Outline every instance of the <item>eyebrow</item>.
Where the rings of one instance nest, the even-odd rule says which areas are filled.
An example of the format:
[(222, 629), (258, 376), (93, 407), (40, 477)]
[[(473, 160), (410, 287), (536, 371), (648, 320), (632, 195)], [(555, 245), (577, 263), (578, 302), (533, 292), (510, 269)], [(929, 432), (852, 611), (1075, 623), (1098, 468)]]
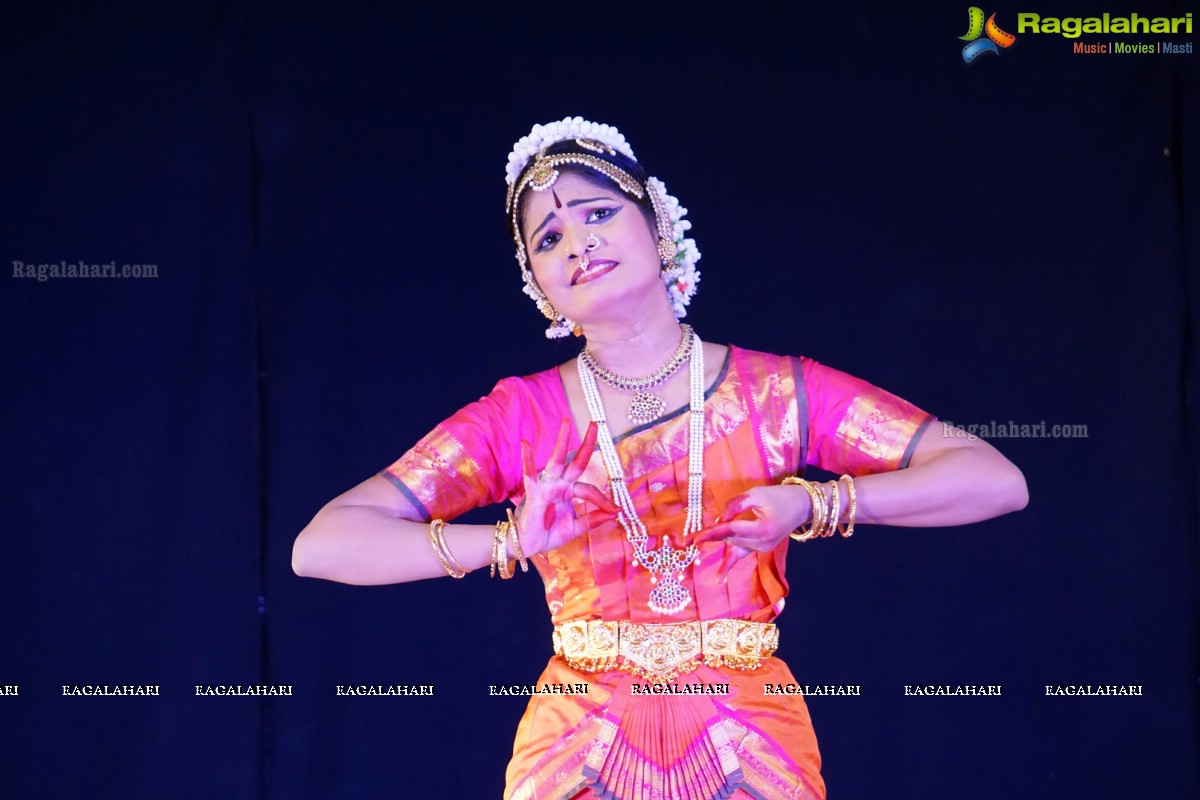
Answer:
[[(605, 196), (599, 197), (585, 198), (567, 201), (566, 205), (568, 208), (592, 202), (604, 200), (613, 200), (613, 198)], [(531, 239), (556, 216), (555, 212), (550, 212), (539, 226), (534, 229), (530, 235)]]

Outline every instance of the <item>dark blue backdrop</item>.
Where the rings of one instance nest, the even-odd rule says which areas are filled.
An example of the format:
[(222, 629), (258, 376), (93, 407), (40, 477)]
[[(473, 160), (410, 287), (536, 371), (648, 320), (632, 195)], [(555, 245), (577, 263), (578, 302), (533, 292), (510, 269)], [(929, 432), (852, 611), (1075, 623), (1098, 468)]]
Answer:
[[(1197, 796), (1197, 495), (1198, 55), (1078, 55), (1062, 36), (1022, 34), (1012, 49), (963, 64), (964, 4), (862, 4), (858, 9), (582, 7), (409, 8), (243, 1), (171, 9), (44, 4), (0, 11), (4, 55), (2, 253), (7, 262), (156, 264), (157, 279), (3, 280), (4, 486), (0, 684), (20, 689), (0, 699), (0, 796), (19, 798), (365, 798), (498, 796), (522, 701), (486, 696), (489, 683), (533, 681), (549, 654), (549, 626), (536, 579), (440, 581), (367, 590), (298, 579), (289, 570), (291, 540), (323, 502), (391, 462), (432, 425), (506, 376), (539, 370), (573, 355), (574, 343), (548, 343), (521, 287), (503, 222), (504, 157), (530, 125), (575, 113), (620, 126), (644, 161), (691, 210), (704, 278), (690, 318), (704, 338), (815, 358), (877, 383), (956, 423), (1086, 424), (1087, 438), (995, 440), (1027, 474), (1032, 500), (1024, 513), (959, 530), (864, 529), (852, 539), (793, 548), (781, 653), (803, 683), (861, 684), (861, 697), (810, 698), (832, 798), (1189, 798)], [(434, 697), (392, 699), (335, 697), (336, 683), (435, 683)], [(196, 683), (291, 683), (294, 696), (271, 699), (195, 697)], [(1147, 0), (1132, 8), (1046, 2), (1042, 15), (1182, 14), (1182, 4)], [(1002, 683), (1001, 698), (905, 698), (908, 683)], [(1046, 683), (1143, 684), (1143, 697), (1047, 698)], [(160, 697), (62, 697), (63, 684), (159, 683)], [(984, 9), (1011, 32), (1021, 8)]]

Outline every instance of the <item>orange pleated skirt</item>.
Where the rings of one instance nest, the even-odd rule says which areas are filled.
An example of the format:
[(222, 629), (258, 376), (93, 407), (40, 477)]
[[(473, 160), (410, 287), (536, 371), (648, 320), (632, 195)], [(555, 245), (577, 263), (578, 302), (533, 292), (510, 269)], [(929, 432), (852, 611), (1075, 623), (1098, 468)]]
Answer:
[(572, 668), (556, 655), (538, 680), (539, 687), (587, 687), (585, 692), (534, 695), (519, 725), (506, 778), (505, 800), (568, 800), (579, 795), (618, 800), (725, 800), (736, 795), (768, 800), (825, 800), (825, 787), (820, 775), (820, 755), (807, 708), (801, 695), (767, 695), (765, 686), (796, 683), (788, 667), (778, 658), (767, 658), (753, 671), (702, 666), (671, 681), (674, 688), (653, 685), (624, 671), (584, 673)]

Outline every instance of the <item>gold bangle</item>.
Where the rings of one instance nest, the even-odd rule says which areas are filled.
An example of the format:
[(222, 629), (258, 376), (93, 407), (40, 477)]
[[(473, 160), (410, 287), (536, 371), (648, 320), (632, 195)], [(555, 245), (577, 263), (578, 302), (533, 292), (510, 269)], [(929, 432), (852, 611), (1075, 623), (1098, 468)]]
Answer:
[(491, 550), (490, 577), (494, 578), (496, 575), (498, 560), (498, 545), (497, 543), (499, 535), (499, 523), (497, 523), (493, 532), (493, 536)]
[(825, 493), (817, 483), (809, 482), (806, 487), (810, 495), (813, 509), (810, 521), (810, 530), (809, 539), (823, 537), (827, 502)]
[[(810, 521), (788, 535), (797, 541), (808, 541), (812, 539), (832, 536), (836, 532), (847, 538), (853, 534), (857, 504), (856, 499), (856, 490), (851, 476), (843, 475), (837, 480), (818, 484), (793, 476), (785, 477), (782, 482), (783, 485), (799, 485), (809, 493), (811, 508)], [(841, 493), (840, 484), (846, 482), (846, 493), (848, 497), (847, 520), (844, 525), (841, 521)]]
[(823, 499), (810, 482), (794, 476), (788, 476), (783, 479), (782, 485), (798, 485), (805, 489), (810, 498), (810, 521), (790, 533), (790, 537), (797, 541), (807, 541), (817, 536), (820, 529), (816, 529), (817, 520), (821, 518), (818, 512)]
[(506, 580), (512, 578), (515, 573), (515, 562), (508, 557), (507, 544), (511, 526), (507, 521), (503, 521), (498, 525), (497, 542), (499, 561), (499, 569), (501, 578)]
[(829, 481), (830, 491), (829, 506), (827, 510), (828, 513), (825, 526), (823, 530), (823, 536), (827, 537), (831, 536), (836, 532), (840, 516), (840, 493), (838, 481)]
[(852, 476), (846, 474), (839, 477), (839, 483), (846, 480), (848, 498), (847, 521), (847, 525), (839, 525), (838, 530), (841, 536), (848, 538), (853, 534), (856, 510), (856, 490)]
[(816, 483), (806, 482), (805, 487), (809, 494), (812, 510), (807, 535), (798, 541), (806, 541), (824, 536), (823, 530), (826, 513), (826, 495)]
[(430, 524), (429, 534), (433, 550), (449, 576), (458, 579), (464, 578), (468, 571), (460, 565), (448, 550), (443, 533), (445, 522), (440, 519), (433, 519)]
[(515, 557), (523, 572), (528, 572), (528, 562), (521, 547), (519, 539), (519, 532), (515, 520), (513, 509), (509, 508), (506, 511), (512, 537)]
[(510, 579), (514, 573), (513, 565), (507, 554), (507, 542), (509, 525), (507, 521), (496, 522), (493, 539), (491, 573), (491, 577), (495, 577), (497, 570), (502, 580)]

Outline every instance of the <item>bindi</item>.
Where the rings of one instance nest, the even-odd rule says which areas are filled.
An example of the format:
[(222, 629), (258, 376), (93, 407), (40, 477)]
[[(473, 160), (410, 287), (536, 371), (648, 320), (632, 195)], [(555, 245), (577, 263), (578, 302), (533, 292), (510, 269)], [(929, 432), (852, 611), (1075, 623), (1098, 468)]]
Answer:
[(562, 209), (562, 204), (555, 191), (552, 188), (552, 194), (554, 198), (556, 204), (556, 208)]

